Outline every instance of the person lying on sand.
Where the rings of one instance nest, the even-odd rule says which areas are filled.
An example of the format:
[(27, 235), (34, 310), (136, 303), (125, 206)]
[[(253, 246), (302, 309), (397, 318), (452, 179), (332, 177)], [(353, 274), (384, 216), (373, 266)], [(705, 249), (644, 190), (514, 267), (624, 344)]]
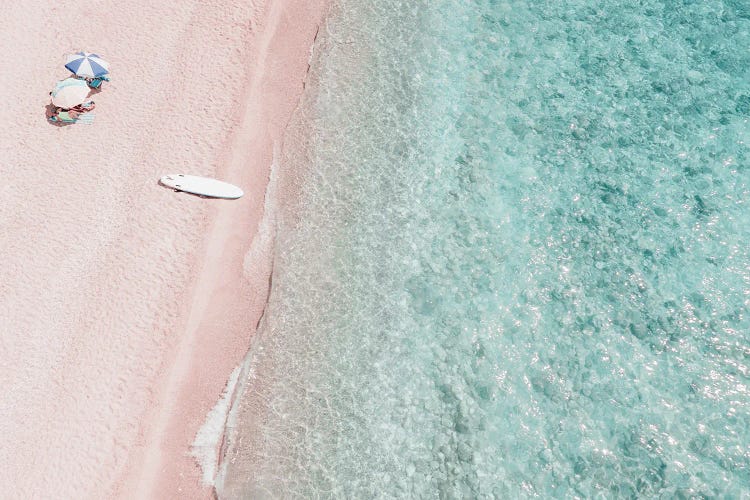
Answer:
[(93, 101), (91, 101), (68, 108), (54, 107), (48, 119), (51, 121), (58, 121), (68, 123), (76, 121), (81, 114), (91, 111), (95, 108), (95, 104)]
[(85, 113), (91, 111), (95, 108), (95, 104), (94, 101), (88, 101), (90, 102), (83, 103), (70, 108), (70, 112), (71, 111), (78, 113)]
[(50, 112), (47, 118), (49, 121), (57, 123), (74, 123), (77, 119), (80, 113), (67, 109), (58, 107), (54, 107)]

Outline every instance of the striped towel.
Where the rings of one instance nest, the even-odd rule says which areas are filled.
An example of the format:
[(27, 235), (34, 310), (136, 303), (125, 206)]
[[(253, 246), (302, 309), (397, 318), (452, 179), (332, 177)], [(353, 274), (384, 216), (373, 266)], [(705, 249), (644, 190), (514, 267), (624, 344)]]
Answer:
[(80, 114), (76, 121), (76, 123), (92, 125), (94, 121), (95, 113), (91, 112), (86, 113)]

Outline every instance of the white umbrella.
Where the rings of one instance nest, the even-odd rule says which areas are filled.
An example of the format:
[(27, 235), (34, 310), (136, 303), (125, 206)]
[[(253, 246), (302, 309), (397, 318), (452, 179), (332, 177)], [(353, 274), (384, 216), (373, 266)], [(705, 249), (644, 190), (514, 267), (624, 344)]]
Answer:
[(53, 105), (63, 108), (70, 108), (84, 102), (87, 98), (89, 94), (89, 88), (85, 81), (73, 78), (68, 78), (57, 83), (55, 89), (51, 92), (52, 98)]

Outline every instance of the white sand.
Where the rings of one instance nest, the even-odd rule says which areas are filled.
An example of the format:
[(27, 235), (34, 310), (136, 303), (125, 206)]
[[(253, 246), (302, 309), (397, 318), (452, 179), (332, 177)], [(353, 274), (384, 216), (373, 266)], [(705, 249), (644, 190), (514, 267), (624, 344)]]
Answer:
[[(267, 297), (268, 250), (256, 252), (258, 261), (242, 267), (263, 213), (263, 198), (274, 140), (279, 141), (300, 94), (310, 45), (325, 9), (325, 0), (187, 0), (176, 3), (71, 0), (63, 5), (54, 2), (8, 3), (0, 38), (7, 52), (0, 82), (6, 96), (5, 123), (0, 138), (0, 298), (0, 435), (0, 492), (8, 498), (208, 498), (212, 492), (200, 485), (200, 471), (190, 455), (190, 443), (244, 352)], [(111, 62), (113, 82), (92, 98), (97, 102), (95, 124), (55, 127), (46, 122), (44, 112), (54, 80), (65, 78), (64, 53), (80, 49), (97, 52)], [(161, 175), (178, 172), (214, 176), (241, 186), (247, 194), (239, 201), (208, 200), (168, 190), (156, 184)]]

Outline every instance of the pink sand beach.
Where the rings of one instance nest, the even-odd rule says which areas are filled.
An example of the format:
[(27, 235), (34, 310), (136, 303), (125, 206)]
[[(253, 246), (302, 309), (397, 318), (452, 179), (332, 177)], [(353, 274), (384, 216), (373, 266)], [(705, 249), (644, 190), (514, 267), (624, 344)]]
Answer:
[[(0, 39), (7, 55), (0, 82), (7, 98), (0, 144), (0, 357), (4, 360), (0, 372), (0, 498), (210, 498), (215, 492), (201, 481), (201, 470), (189, 450), (196, 434), (246, 350), (267, 298), (272, 240), (258, 237), (273, 154), (303, 90), (310, 49), (326, 9), (326, 0), (187, 0), (175, 3), (73, 0), (69, 2), (7, 3)], [(69, 75), (63, 66), (65, 53), (78, 50), (94, 51), (110, 61), (112, 81), (92, 97), (96, 104), (94, 123), (55, 127), (45, 120), (45, 108), (54, 82)], [(157, 180), (170, 172), (216, 177), (242, 187), (246, 196), (236, 201), (206, 199), (165, 189)]]

